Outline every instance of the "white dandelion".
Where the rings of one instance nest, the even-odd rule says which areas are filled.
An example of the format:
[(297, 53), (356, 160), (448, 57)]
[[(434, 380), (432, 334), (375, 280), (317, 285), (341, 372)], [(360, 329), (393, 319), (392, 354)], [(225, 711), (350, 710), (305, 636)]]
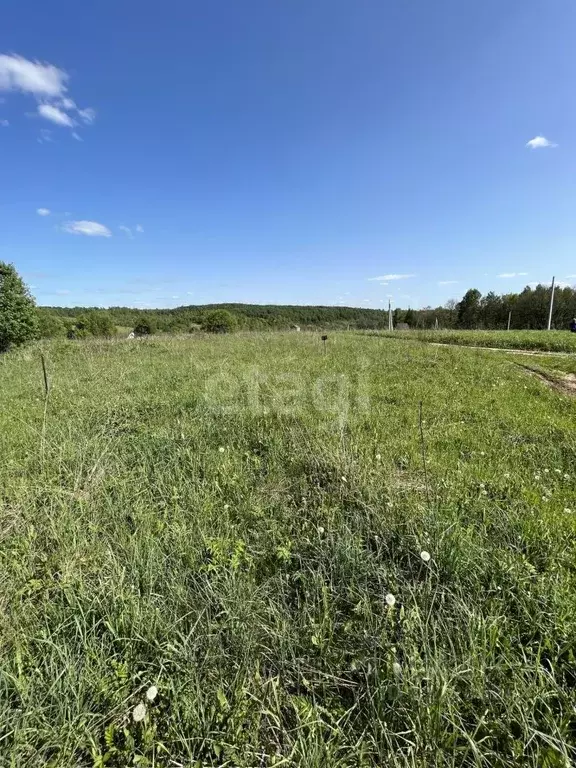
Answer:
[(392, 666), (392, 668), (393, 672), (396, 677), (400, 677), (402, 673), (402, 667), (400, 663), (398, 662), (394, 662)]
[(534, 479), (538, 481), (541, 477), (540, 474), (535, 474), (534, 477)]
[(225, 452), (225, 448), (222, 446), (220, 446), (218, 450), (220, 454)]
[(133, 710), (132, 715), (134, 722), (140, 722), (145, 719), (146, 713), (146, 707), (143, 703), (139, 703)]
[(153, 702), (156, 698), (158, 694), (158, 690), (156, 686), (150, 686), (146, 692), (146, 698), (149, 702)]
[(324, 535), (325, 531), (324, 527), (320, 526), (319, 526), (317, 530), (318, 530), (319, 535)]
[(428, 552), (424, 550), (420, 553), (420, 556), (423, 562), (427, 563), (431, 560), (431, 556), (429, 552)]
[(388, 606), (393, 608), (396, 602), (396, 599), (394, 595), (390, 593), (388, 593), (385, 597), (385, 601)]

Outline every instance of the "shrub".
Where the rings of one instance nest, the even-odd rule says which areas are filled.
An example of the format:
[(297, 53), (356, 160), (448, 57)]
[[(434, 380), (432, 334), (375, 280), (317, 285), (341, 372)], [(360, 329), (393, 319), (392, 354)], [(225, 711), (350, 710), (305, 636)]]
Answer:
[(204, 331), (212, 333), (228, 333), (234, 331), (237, 325), (237, 317), (228, 311), (223, 309), (219, 309), (207, 313), (202, 320), (201, 326)]

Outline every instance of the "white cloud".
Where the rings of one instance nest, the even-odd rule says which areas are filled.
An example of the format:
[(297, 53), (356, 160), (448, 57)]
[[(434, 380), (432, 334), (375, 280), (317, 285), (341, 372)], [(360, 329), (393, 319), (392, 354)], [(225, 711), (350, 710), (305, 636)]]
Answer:
[(143, 233), (144, 231), (143, 227), (139, 224), (136, 227), (136, 231), (139, 233)]
[(443, 281), (438, 281), (438, 285), (440, 286), (444, 286), (456, 284), (460, 281), (454, 280), (445, 280)]
[(134, 237), (132, 231), (129, 227), (123, 225), (119, 225), (118, 229), (124, 232), (130, 239), (134, 239)]
[(389, 274), (372, 278), (368, 278), (372, 281), (377, 281), (382, 282), (383, 280), (385, 285), (389, 281), (399, 280), (411, 278), (417, 276), (414, 274)]
[(112, 235), (111, 231), (104, 225), (97, 222), (83, 220), (79, 221), (68, 221), (63, 224), (63, 231), (72, 234), (79, 234), (88, 236), (111, 237)]
[(529, 273), (525, 272), (512, 272), (510, 273), (502, 273), (497, 275), (498, 278), (513, 278), (518, 277), (525, 276)]
[(74, 112), (80, 120), (86, 124), (92, 124), (96, 116), (95, 110), (91, 108), (80, 109), (72, 98), (67, 95), (67, 85), (69, 77), (65, 71), (51, 64), (28, 60), (20, 56), (0, 54), (0, 91), (15, 91), (33, 96), (39, 104), (37, 113), (42, 117), (64, 127), (73, 127), (78, 122), (73, 118)]
[(531, 149), (550, 148), (554, 148), (558, 146), (558, 145), (550, 141), (546, 138), (542, 136), (537, 136), (526, 143), (526, 147)]
[(6, 119), (0, 119), (0, 126), (3, 127), (8, 127), (10, 124), (8, 120)]
[(79, 134), (74, 131), (73, 133), (72, 131), (72, 137), (76, 140), (80, 142), (84, 141), (83, 140)]
[(49, 209), (45, 208), (38, 208), (36, 212), (37, 212), (37, 214), (44, 217), (50, 215), (51, 211)]
[(39, 105), (38, 112), (44, 118), (62, 126), (73, 127), (75, 124), (74, 120), (66, 113), (54, 105), (44, 103)]
[(32, 94), (38, 97), (49, 97), (53, 98), (62, 96), (66, 89), (66, 83), (69, 77), (64, 71), (50, 64), (32, 61), (16, 55), (8, 55), (2, 54), (0, 58), (0, 91), (18, 91)]

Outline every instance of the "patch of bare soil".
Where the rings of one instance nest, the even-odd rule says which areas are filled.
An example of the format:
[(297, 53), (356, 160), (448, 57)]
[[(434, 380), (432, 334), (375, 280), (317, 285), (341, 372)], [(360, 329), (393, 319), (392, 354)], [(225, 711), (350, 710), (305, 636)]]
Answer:
[(567, 395), (576, 396), (576, 375), (572, 373), (554, 376), (550, 373), (546, 372), (541, 369), (535, 369), (525, 365), (517, 364), (531, 375), (536, 377), (550, 388)]

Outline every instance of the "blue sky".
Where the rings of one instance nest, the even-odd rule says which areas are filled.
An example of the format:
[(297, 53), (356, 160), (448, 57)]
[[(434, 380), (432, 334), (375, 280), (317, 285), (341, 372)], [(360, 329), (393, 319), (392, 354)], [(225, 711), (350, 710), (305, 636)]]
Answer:
[(0, 259), (15, 262), (41, 304), (163, 306), (230, 301), (381, 306), (435, 305), (460, 296), (470, 286), (507, 292), (551, 277), (576, 283), (576, 108), (574, 98), (576, 4), (571, 0), (236, 0), (82, 3), (60, 0), (10, 4), (4, 9), (0, 37)]

